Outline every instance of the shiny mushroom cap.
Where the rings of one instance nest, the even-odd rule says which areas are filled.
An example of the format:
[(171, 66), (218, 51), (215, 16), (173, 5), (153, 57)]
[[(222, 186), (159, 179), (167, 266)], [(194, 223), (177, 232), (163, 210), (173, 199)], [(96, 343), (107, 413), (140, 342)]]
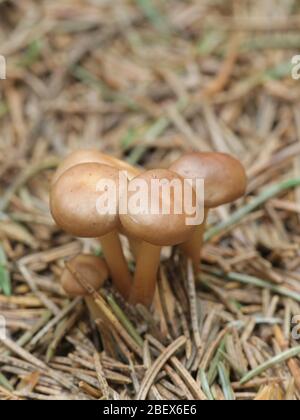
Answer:
[[(111, 166), (96, 164), (98, 163), (87, 163), (75, 166), (67, 170), (63, 174), (52, 187), (50, 197), (50, 205), (52, 216), (59, 227), (68, 233), (77, 237), (90, 238), (94, 238), (103, 236), (118, 228), (119, 223), (118, 212), (118, 199), (119, 171)], [(104, 196), (104, 191), (98, 192), (99, 181), (108, 182), (112, 182), (116, 187), (114, 197), (108, 194), (112, 208), (110, 212), (99, 211), (99, 199)]]
[(132, 166), (126, 162), (102, 153), (97, 150), (87, 149), (88, 150), (82, 149), (84, 150), (78, 150), (69, 155), (60, 165), (57, 170), (53, 177), (52, 181), (52, 185), (56, 183), (60, 176), (69, 169), (77, 165), (87, 163), (95, 163), (102, 164), (114, 167), (120, 170), (127, 171), (128, 173), (128, 178), (131, 179), (139, 175), (141, 171), (137, 168)]
[(242, 164), (236, 159), (228, 154), (218, 153), (191, 153), (185, 155), (181, 158), (171, 165), (170, 169), (180, 175), (184, 178), (193, 180), (198, 179), (204, 179), (205, 183), (205, 208), (213, 208), (235, 201), (245, 194), (247, 186), (247, 178), (245, 170)]
[[(187, 218), (192, 216), (186, 214), (184, 203), (184, 194), (174, 194), (174, 188), (166, 189), (167, 193), (163, 194), (162, 192), (164, 188), (153, 188), (153, 181), (161, 185), (168, 186), (170, 182), (176, 183), (184, 190), (184, 180), (177, 174), (168, 170), (159, 169), (145, 172), (128, 183), (128, 202), (129, 206), (127, 214), (120, 214), (120, 220), (124, 230), (127, 234), (137, 239), (159, 246), (173, 246), (185, 242), (195, 230), (195, 226), (191, 226), (187, 224)], [(163, 210), (164, 206), (170, 199), (170, 210), (167, 215)], [(176, 214), (175, 207), (184, 209), (180, 214)], [(142, 208), (138, 215), (136, 209), (141, 204)], [(160, 211), (153, 212), (153, 206)], [(192, 199), (195, 204), (196, 201), (194, 195)], [(143, 187), (143, 195), (140, 194)]]
[(86, 282), (89, 287), (97, 291), (104, 285), (104, 283), (108, 278), (109, 274), (107, 266), (104, 260), (96, 256), (79, 254), (68, 262), (69, 269), (66, 267), (63, 272), (61, 279), (61, 283), (64, 290), (69, 297), (85, 296), (89, 294), (87, 290), (79, 283), (72, 273), (75, 272), (82, 281)]

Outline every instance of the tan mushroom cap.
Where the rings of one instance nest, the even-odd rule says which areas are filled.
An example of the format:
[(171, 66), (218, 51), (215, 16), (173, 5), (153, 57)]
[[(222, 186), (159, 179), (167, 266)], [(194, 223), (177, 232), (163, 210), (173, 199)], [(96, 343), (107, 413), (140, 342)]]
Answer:
[(90, 149), (86, 150), (85, 149), (81, 150), (78, 150), (69, 155), (60, 165), (54, 175), (52, 181), (52, 185), (59, 179), (61, 175), (69, 169), (79, 164), (88, 163), (95, 163), (102, 164), (115, 167), (120, 170), (127, 171), (128, 173), (128, 178), (131, 179), (139, 175), (141, 171), (137, 168), (132, 166), (126, 162), (102, 153), (97, 150)]
[(214, 208), (234, 201), (241, 197), (245, 194), (247, 186), (247, 178), (245, 170), (242, 164), (236, 159), (228, 154), (220, 153), (191, 153), (185, 155), (170, 166), (170, 170), (174, 171), (186, 179), (205, 179), (205, 208)]
[[(171, 214), (163, 214), (162, 210), (159, 214), (151, 214), (151, 184), (152, 180), (166, 181), (171, 181), (178, 180), (183, 187), (184, 181), (180, 176), (175, 173), (168, 170), (160, 169), (145, 172), (133, 180), (129, 182), (128, 191), (128, 203), (130, 204), (131, 200), (136, 193), (130, 191), (136, 181), (144, 181), (148, 187), (148, 202), (149, 206), (147, 211), (142, 214), (136, 214), (132, 212), (129, 205), (128, 213), (124, 215), (120, 214), (120, 220), (125, 232), (135, 238), (149, 243), (153, 245), (162, 246), (173, 246), (185, 242), (195, 230), (195, 226), (189, 226), (187, 223), (187, 217), (191, 217), (191, 215), (187, 215), (184, 211), (180, 214), (175, 214), (174, 209), (174, 200), (176, 200), (173, 188), (171, 194), (167, 194), (171, 201)], [(154, 197), (156, 203), (160, 203), (160, 209), (162, 209), (163, 200), (160, 188), (159, 194)], [(184, 210), (183, 196), (179, 198)]]
[(78, 237), (89, 238), (94, 238), (103, 236), (118, 228), (119, 221), (117, 205), (114, 211), (115, 214), (101, 214), (97, 208), (98, 199), (100, 198), (102, 193), (97, 192), (97, 186), (100, 180), (110, 180), (116, 183), (118, 188), (119, 175), (119, 171), (112, 167), (95, 163), (88, 163), (75, 166), (65, 172), (52, 187), (50, 197), (50, 205), (52, 216), (59, 227), (68, 233)]
[(70, 266), (71, 270), (66, 267), (63, 272), (61, 279), (61, 283), (64, 290), (69, 297), (86, 296), (90, 293), (78, 282), (71, 272), (76, 272), (81, 279), (89, 286), (96, 291), (100, 289), (108, 278), (109, 274), (107, 266), (104, 260), (98, 257), (90, 255), (86, 255), (80, 254), (75, 257), (68, 262), (69, 267)]

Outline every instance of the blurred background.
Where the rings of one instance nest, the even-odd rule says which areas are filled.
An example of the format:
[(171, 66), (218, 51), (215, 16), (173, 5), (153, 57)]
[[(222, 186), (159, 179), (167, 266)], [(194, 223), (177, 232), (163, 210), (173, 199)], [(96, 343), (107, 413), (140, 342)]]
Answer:
[[(263, 186), (300, 175), (300, 113), (299, 106), (300, 80), (294, 80), (300, 71), (297, 67), (297, 57), (300, 53), (300, 3), (295, 0), (206, 0), (202, 1), (118, 0), (1, 1), (0, 54), (6, 58), (7, 80), (0, 80), (0, 210), (3, 220), (8, 217), (7, 208), (30, 222), (33, 210), (44, 217), (48, 210), (48, 183), (51, 171), (63, 156), (78, 148), (95, 148), (148, 168), (166, 167), (185, 152), (191, 150), (228, 152), (239, 158), (246, 166), (249, 177), (249, 195), (255, 195)], [(229, 217), (226, 208), (218, 209), (214, 222)], [(300, 198), (300, 192), (297, 188), (294, 197)], [(293, 219), (297, 220), (299, 215), (292, 213)], [(28, 209), (24, 203), (26, 193)], [(292, 227), (298, 231), (298, 223)], [(24, 195), (18, 199), (20, 190)], [(36, 228), (29, 225), (30, 232)]]
[(300, 54), (299, 15), (299, 2), (295, 0), (236, 1), (232, 0), (177, 1), (141, 0), (88, 0), (1, 1), (0, 52), (7, 60), (7, 81), (1, 81), (0, 114), (1, 119), (0, 144), (1, 177), (4, 188), (10, 184), (16, 172), (51, 155), (61, 156), (78, 147), (95, 147), (118, 156), (126, 156), (130, 162), (153, 167), (159, 163), (165, 167), (185, 150), (217, 150), (236, 154), (247, 166), (251, 175), (250, 190), (273, 174), (265, 173), (262, 180), (257, 179), (262, 167), (287, 146), (286, 154), (295, 156), (298, 150), (299, 116), (297, 104), (300, 88), (300, 81), (293, 81), (291, 75), (291, 60), (296, 53)]
[[(47, 311), (55, 318), (65, 306), (66, 298), (58, 284), (64, 260), (81, 251), (90, 251), (96, 244), (74, 240), (54, 227), (48, 208), (49, 181), (58, 162), (71, 151), (80, 148), (95, 148), (146, 168), (165, 167), (189, 150), (227, 152), (239, 158), (247, 168), (249, 184), (247, 197), (232, 206), (219, 209), (210, 215), (209, 226), (229, 220), (232, 211), (246, 205), (271, 186), (297, 178), (296, 188), (263, 202), (263, 207), (248, 208), (239, 226), (220, 236), (212, 234), (203, 254), (203, 261), (226, 272), (252, 275), (267, 282), (259, 286), (242, 277), (233, 276), (227, 285), (210, 271), (210, 289), (200, 292), (203, 321), (214, 311), (210, 318), (214, 325), (211, 340), (231, 322), (245, 322), (248, 327), (243, 338), (261, 352), (257, 365), (280, 350), (273, 341), (276, 337), (271, 325), (281, 325), (285, 339), (289, 340), (291, 315), (300, 314), (300, 226), (300, 82), (296, 56), (300, 54), (300, 0), (0, 0), (0, 53), (6, 60), (6, 80), (0, 80), (0, 285), (5, 296), (13, 293), (14, 299), (1, 295), (0, 308), (7, 321), (11, 337), (18, 338), (33, 328)], [(27, 349), (50, 361), (56, 353), (65, 355), (71, 347), (70, 340), (46, 334), (37, 338)], [(163, 289), (170, 302), (166, 316), (171, 324), (159, 322), (165, 337), (176, 337), (180, 334), (172, 319), (182, 319), (182, 313), (189, 313), (188, 301), (182, 300), (184, 311), (177, 314), (177, 297), (166, 285)], [(83, 339), (73, 325), (79, 325), (80, 311), (71, 312), (72, 320), (63, 318), (74, 341)], [(297, 388), (273, 388), (275, 399), (281, 399), (286, 391), (293, 398), (299, 398), (300, 378)], [(0, 379), (0, 384), (9, 378), (12, 389), (18, 382), (18, 374)], [(240, 395), (241, 399), (254, 397), (259, 388), (254, 387), (249, 395)], [(284, 287), (289, 292), (282, 295), (274, 286)], [(270, 321), (261, 327), (261, 317)], [(90, 332), (86, 324), (81, 333)], [(261, 343), (268, 343), (267, 351)]]

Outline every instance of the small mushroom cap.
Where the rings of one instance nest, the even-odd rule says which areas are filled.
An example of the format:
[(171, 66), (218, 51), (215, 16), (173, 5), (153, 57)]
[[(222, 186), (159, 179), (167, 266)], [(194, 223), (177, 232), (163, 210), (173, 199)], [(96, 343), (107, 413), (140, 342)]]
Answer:
[(112, 167), (95, 163), (87, 163), (72, 167), (64, 173), (52, 187), (50, 197), (50, 205), (52, 216), (59, 227), (68, 233), (77, 237), (90, 238), (94, 238), (103, 236), (118, 228), (119, 223), (118, 212), (118, 200), (115, 200), (116, 207), (114, 208), (114, 212), (103, 214), (105, 212), (99, 212), (97, 207), (98, 199), (102, 196), (103, 192), (97, 192), (97, 187), (100, 180), (110, 180), (114, 182), (116, 186), (116, 198), (118, 198), (118, 193), (119, 171)]
[[(79, 278), (85, 282), (92, 288), (97, 292), (103, 286), (109, 275), (108, 269), (105, 261), (98, 257), (90, 255), (86, 255), (80, 254), (69, 261), (68, 264), (72, 270), (78, 274)], [(66, 267), (63, 272), (61, 279), (61, 283), (63, 288), (67, 295), (72, 296), (70, 297), (84, 296), (88, 295), (88, 291), (76, 280), (68, 268)]]
[(69, 169), (77, 165), (87, 163), (95, 163), (102, 164), (114, 167), (120, 170), (127, 171), (128, 173), (128, 178), (131, 179), (139, 175), (141, 171), (137, 168), (132, 166), (126, 162), (102, 153), (97, 150), (93, 150), (91, 149), (87, 150), (83, 149), (84, 150), (78, 150), (69, 155), (60, 165), (54, 175), (52, 181), (52, 186), (59, 179), (61, 175)]
[[(149, 243), (153, 245), (162, 246), (173, 246), (184, 242), (189, 239), (196, 227), (187, 224), (187, 218), (192, 216), (185, 213), (184, 198), (184, 194), (177, 197), (174, 192), (174, 189), (170, 189), (171, 193), (168, 196), (167, 201), (169, 198), (171, 204), (170, 207), (171, 211), (170, 214), (164, 214), (162, 208), (164, 200), (161, 187), (158, 192), (151, 197), (151, 189), (152, 181), (177, 181), (182, 187), (182, 191), (184, 191), (184, 180), (177, 174), (168, 170), (159, 169), (145, 172), (133, 180), (129, 182), (128, 191), (128, 200), (129, 206), (127, 214), (120, 214), (120, 220), (124, 230), (127, 234), (135, 238)], [(147, 210), (138, 214), (136, 211), (132, 211), (130, 203), (137, 193), (136, 188), (136, 181), (145, 183), (148, 187), (148, 194), (143, 201), (144, 206), (147, 201)], [(159, 214), (152, 214), (151, 207), (154, 200), (160, 209)], [(175, 206), (175, 202), (182, 205), (183, 211), (180, 215), (174, 211)], [(196, 202), (194, 195), (193, 197), (194, 202)]]
[(247, 178), (245, 170), (242, 164), (236, 159), (228, 154), (218, 153), (191, 153), (185, 155), (170, 166), (170, 170), (174, 171), (186, 179), (204, 179), (205, 183), (205, 208), (214, 208), (234, 201), (241, 197), (245, 194), (247, 186)]

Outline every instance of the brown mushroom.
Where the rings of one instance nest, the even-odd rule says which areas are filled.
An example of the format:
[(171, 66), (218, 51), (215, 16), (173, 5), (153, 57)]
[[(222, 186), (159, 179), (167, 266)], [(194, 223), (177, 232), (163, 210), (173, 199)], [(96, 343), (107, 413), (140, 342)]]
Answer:
[[(141, 173), (141, 169), (133, 166), (121, 160), (106, 154), (102, 153), (95, 149), (80, 149), (72, 153), (66, 158), (62, 162), (57, 169), (52, 179), (52, 184), (53, 186), (64, 172), (77, 165), (87, 163), (96, 163), (111, 166), (120, 170), (121, 171), (126, 171), (129, 181)], [(126, 235), (121, 226), (119, 230), (121, 235), (127, 236), (129, 241), (131, 250), (134, 256), (136, 257), (139, 247), (139, 243), (133, 238), (128, 235)]]
[[(99, 291), (103, 286), (109, 275), (108, 268), (106, 262), (102, 259), (92, 255), (88, 255), (80, 254), (68, 261), (61, 277), (61, 283), (64, 290), (69, 297), (76, 297), (80, 296), (84, 297), (87, 306), (93, 319), (97, 319), (100, 315), (99, 310), (92, 297), (90, 291)], [(82, 284), (86, 286), (84, 288)]]
[[(153, 194), (152, 183), (153, 180), (163, 183), (167, 182), (171, 183), (175, 181), (181, 185), (183, 191), (184, 180), (180, 176), (173, 172), (166, 170), (154, 170), (145, 172), (131, 181), (128, 187), (128, 204), (134, 197), (135, 183), (143, 183), (147, 188), (146, 196), (143, 204), (148, 207), (138, 215), (132, 210), (129, 204), (127, 214), (121, 214), (120, 217), (121, 222), (126, 232), (141, 241), (134, 280), (130, 296), (130, 302), (134, 304), (141, 304), (148, 306), (152, 303), (155, 291), (157, 280), (157, 274), (160, 262), (161, 248), (164, 246), (171, 246), (185, 242), (191, 236), (196, 228), (187, 224), (187, 214), (184, 213), (184, 208), (183, 202), (184, 198), (182, 192), (180, 197), (176, 196), (173, 189), (170, 189), (168, 196), (164, 196), (161, 189), (157, 190), (156, 194)], [(163, 214), (163, 207), (170, 199), (170, 213)], [(179, 215), (174, 210), (176, 200), (183, 210)], [(153, 206), (159, 209), (159, 213), (152, 212)]]
[(204, 195), (205, 217), (204, 223), (197, 228), (193, 236), (181, 246), (185, 254), (192, 259), (196, 272), (199, 271), (200, 258), (207, 218), (209, 209), (215, 208), (221, 205), (230, 203), (240, 198), (245, 194), (247, 186), (247, 178), (245, 170), (242, 164), (236, 159), (228, 154), (218, 153), (191, 153), (185, 155), (181, 158), (171, 165), (170, 169), (185, 178), (194, 182), (198, 179), (203, 179), (205, 191)]
[(54, 184), (64, 172), (73, 167), (80, 164), (89, 163), (95, 163), (102, 164), (114, 167), (120, 170), (127, 171), (128, 173), (128, 178), (131, 179), (140, 174), (141, 170), (123, 161), (111, 156), (102, 153), (97, 150), (91, 149), (81, 149), (83, 150), (78, 150), (69, 155), (60, 165), (57, 169), (52, 179), (52, 184)]
[(117, 188), (119, 184), (119, 171), (111, 166), (103, 165), (95, 163), (86, 163), (78, 165), (72, 167), (63, 173), (52, 187), (50, 197), (50, 205), (52, 215), (58, 226), (68, 233), (77, 237), (90, 238), (99, 238), (101, 243), (104, 255), (108, 265), (114, 283), (118, 291), (127, 299), (132, 282), (131, 276), (123, 252), (119, 236), (117, 231), (119, 226), (118, 205), (118, 191), (116, 187), (115, 201), (111, 201), (110, 205), (113, 205), (109, 212), (99, 212), (97, 206), (99, 195), (97, 188), (99, 181), (104, 180), (111, 181)]

